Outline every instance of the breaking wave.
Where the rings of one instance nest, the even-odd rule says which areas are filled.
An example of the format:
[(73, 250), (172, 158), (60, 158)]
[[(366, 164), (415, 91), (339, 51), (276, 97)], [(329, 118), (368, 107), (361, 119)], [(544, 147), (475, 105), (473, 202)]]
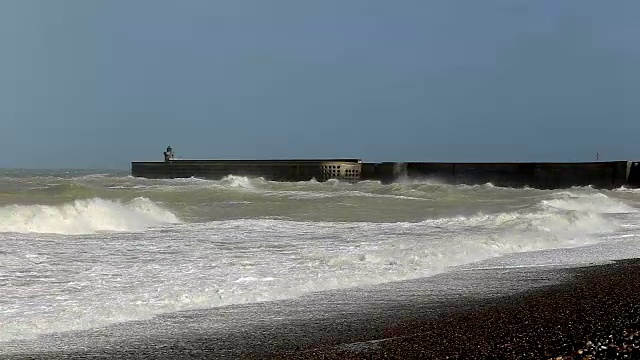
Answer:
[[(313, 292), (373, 285), (429, 276), (493, 258), (493, 264), (522, 265), (518, 262), (498, 260), (515, 255), (539, 251), (538, 259), (547, 256), (566, 264), (607, 258), (610, 254), (602, 244), (617, 246), (611, 236), (620, 236), (625, 214), (631, 213), (631, 220), (637, 223), (638, 213), (623, 200), (588, 189), (572, 189), (558, 192), (523, 190), (516, 207), (483, 207), (464, 216), (457, 212), (439, 212), (419, 220), (383, 221), (372, 215), (368, 221), (353, 221), (334, 219), (319, 221), (264, 218), (278, 213), (269, 209), (256, 215), (229, 219), (213, 217), (209, 220), (176, 225), (159, 240), (155, 233), (140, 233), (135, 242), (119, 240), (127, 237), (109, 236), (103, 249), (96, 248), (92, 242), (79, 239), (71, 247), (62, 242), (39, 241), (44, 250), (95, 265), (86, 269), (77, 267), (75, 262), (58, 262), (59, 258), (32, 254), (67, 279), (64, 287), (53, 282), (50, 289), (65, 290), (64, 296), (50, 298), (40, 285), (26, 285), (12, 292), (17, 300), (10, 302), (15, 312), (0, 325), (0, 338), (27, 338), (39, 334), (101, 326), (122, 321), (146, 319), (161, 313), (298, 297)], [(56, 205), (13, 205), (0, 207), (0, 232), (81, 234), (105, 231), (138, 231), (181, 221), (172, 213), (145, 197), (139, 197), (128, 203), (95, 198)], [(280, 191), (303, 195), (335, 185), (337, 193), (377, 191), (383, 186), (370, 183), (360, 188), (338, 184), (273, 184), (241, 177), (229, 177), (218, 182), (189, 179), (184, 183), (202, 183), (203, 187), (257, 188), (259, 192)], [(370, 193), (383, 199), (392, 194), (424, 194), (440, 197), (467, 196), (465, 204), (504, 201), (503, 189), (421, 185), (385, 186), (389, 193)], [(243, 197), (254, 192), (242, 190), (225, 200), (260, 205), (260, 199)], [(5, 262), (20, 270), (24, 265), (24, 257), (10, 255)], [(429, 203), (412, 201), (415, 211), (427, 211)], [(560, 253), (552, 249), (586, 249), (590, 252)], [(636, 242), (624, 252), (626, 256), (638, 253)], [(127, 247), (127, 256), (116, 256), (124, 243)], [(102, 282), (102, 286), (91, 286), (87, 276)], [(491, 195), (472, 197), (478, 190), (486, 190)], [(213, 203), (204, 198), (202, 207), (211, 207)], [(202, 201), (204, 192), (198, 189), (198, 201)], [(187, 195), (180, 193), (181, 202)], [(170, 240), (171, 252), (166, 251)]]
[(582, 211), (596, 213), (634, 213), (638, 210), (630, 206), (601, 193), (594, 193), (582, 194), (569, 191), (565, 191), (554, 194), (554, 199), (542, 201), (543, 205), (569, 211)]
[(70, 235), (85, 234), (107, 231), (143, 231), (149, 228), (166, 224), (180, 222), (178, 218), (171, 212), (162, 208), (147, 198), (139, 197), (125, 203), (97, 198), (75, 201), (60, 205), (12, 205), (0, 207), (0, 232), (31, 233), (43, 233), (66, 234)]

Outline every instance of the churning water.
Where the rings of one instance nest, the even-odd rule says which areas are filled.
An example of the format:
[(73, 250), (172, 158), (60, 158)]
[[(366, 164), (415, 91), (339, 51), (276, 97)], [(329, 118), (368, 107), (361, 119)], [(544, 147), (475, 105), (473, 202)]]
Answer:
[(185, 310), (294, 298), (314, 292), (366, 286), (427, 277), (462, 268), (511, 267), (550, 265), (566, 266), (640, 256), (640, 192), (628, 189), (609, 191), (579, 188), (551, 191), (494, 187), (490, 184), (475, 186), (453, 186), (424, 180), (383, 185), (377, 182), (343, 183), (337, 181), (282, 183), (233, 176), (217, 181), (194, 179), (156, 180), (134, 178), (118, 173), (5, 171), (0, 174), (0, 344), (68, 330), (82, 330)]

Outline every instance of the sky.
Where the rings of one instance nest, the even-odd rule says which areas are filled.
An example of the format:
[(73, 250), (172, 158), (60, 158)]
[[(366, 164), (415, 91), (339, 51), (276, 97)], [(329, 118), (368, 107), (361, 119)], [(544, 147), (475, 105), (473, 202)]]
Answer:
[(172, 0), (2, 0), (0, 10), (0, 168), (129, 168), (130, 161), (161, 160), (164, 149), (171, 144), (178, 158), (298, 158), (351, 157), (371, 161), (592, 161), (599, 152), (601, 160), (640, 160), (640, 25), (638, 0), (603, 1), (599, 0), (348, 0)]

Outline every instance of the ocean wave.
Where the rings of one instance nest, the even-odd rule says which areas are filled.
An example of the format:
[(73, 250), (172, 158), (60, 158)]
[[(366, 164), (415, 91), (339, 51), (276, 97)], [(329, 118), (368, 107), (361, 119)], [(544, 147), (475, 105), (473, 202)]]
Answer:
[[(534, 199), (540, 197), (554, 196), (547, 204), (561, 206), (560, 202), (569, 197), (582, 197), (586, 194), (592, 196), (593, 210), (597, 211), (596, 207), (601, 205), (610, 206), (621, 206), (620, 204), (607, 203), (607, 196), (590, 187), (577, 187), (564, 190), (541, 190), (529, 188), (512, 188), (496, 186), (490, 183), (477, 185), (456, 185), (429, 181), (415, 180), (385, 184), (375, 181), (365, 181), (354, 184), (333, 179), (326, 182), (319, 182), (315, 180), (295, 182), (283, 182), (269, 181), (259, 177), (252, 177), (230, 175), (218, 180), (209, 180), (197, 178), (142, 180), (124, 185), (111, 183), (108, 190), (137, 190), (145, 192), (169, 193), (173, 192), (186, 194), (193, 192), (195, 197), (199, 199), (207, 194), (228, 192), (232, 194), (242, 193), (270, 197), (274, 196), (300, 200), (342, 197), (375, 197), (412, 200), (436, 200), (442, 202), (448, 199), (472, 201), (476, 198), (490, 198), (494, 196), (517, 197), (524, 199)], [(79, 188), (71, 191), (91, 191), (91, 188)], [(627, 207), (623, 211), (622, 207), (618, 210), (624, 212), (632, 208)]]
[(58, 197), (66, 196), (71, 197), (76, 197), (91, 196), (97, 192), (95, 188), (82, 184), (73, 182), (69, 182), (65, 181), (60, 183), (52, 183), (46, 184), (46, 186), (36, 191), (36, 194), (40, 193), (46, 195)]
[(637, 209), (607, 195), (596, 191), (585, 192), (569, 191), (554, 192), (553, 199), (543, 200), (541, 204), (544, 206), (563, 210), (588, 212), (597, 213), (638, 213)]
[[(202, 223), (176, 224), (167, 238), (172, 250), (167, 255), (167, 241), (159, 241), (155, 233), (142, 233), (137, 242), (126, 242), (128, 253), (135, 258), (136, 267), (130, 266), (131, 257), (123, 259), (113, 254), (118, 245), (114, 242), (100, 253), (91, 243), (80, 241), (63, 251), (97, 264), (86, 271), (105, 283), (102, 287), (84, 285), (88, 273), (80, 271), (75, 283), (83, 292), (67, 294), (72, 298), (60, 300), (43, 297), (41, 287), (32, 287), (33, 297), (47, 303), (63, 304), (53, 314), (16, 316), (0, 325), (0, 335), (18, 338), (56, 331), (78, 329), (123, 321), (144, 319), (161, 313), (298, 297), (313, 292), (364, 286), (425, 277), (448, 271), (458, 266), (518, 253), (563, 248), (575, 248), (611, 240), (620, 226), (615, 219), (601, 213), (597, 206), (584, 206), (592, 202), (608, 203), (610, 210), (615, 208), (616, 200), (590, 194), (559, 193), (549, 195), (534, 205), (514, 211), (486, 214), (479, 212), (469, 216), (449, 216), (413, 222), (373, 222), (301, 221), (258, 218), (213, 221)], [(13, 226), (20, 225), (23, 230), (56, 230), (61, 233), (93, 232), (98, 230), (141, 229), (179, 221), (174, 215), (146, 198), (139, 198), (127, 203), (95, 199), (50, 207), (18, 206), (0, 208), (0, 219), (13, 216)], [(16, 302), (14, 307), (35, 314), (44, 310), (30, 308), (28, 302)], [(87, 218), (100, 219), (98, 223), (86, 227)], [(122, 287), (121, 278), (136, 287)], [(21, 267), (23, 258), (13, 261)], [(109, 277), (110, 271), (115, 271), (119, 276)], [(55, 249), (56, 243), (44, 243)], [(0, 230), (7, 225), (0, 220)], [(32, 219), (25, 223), (16, 219)]]
[(626, 193), (635, 193), (640, 194), (640, 188), (633, 188), (622, 186), (622, 187), (615, 189), (614, 189), (611, 191)]
[(60, 205), (12, 205), (0, 207), (0, 232), (31, 233), (76, 234), (87, 234), (106, 231), (142, 231), (152, 227), (170, 223), (179, 223), (179, 219), (171, 212), (162, 208), (147, 198), (138, 197), (126, 203), (98, 198), (79, 200)]

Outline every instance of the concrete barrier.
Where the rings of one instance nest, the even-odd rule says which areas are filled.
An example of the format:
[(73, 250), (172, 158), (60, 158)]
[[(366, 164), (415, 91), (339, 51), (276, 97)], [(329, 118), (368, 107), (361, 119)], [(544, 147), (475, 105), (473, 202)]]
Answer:
[(454, 184), (464, 184), (473, 185), (490, 183), (497, 186), (512, 187), (522, 187), (526, 186), (544, 189), (565, 188), (575, 186), (592, 186), (598, 188), (614, 188), (622, 186), (627, 183), (626, 173), (627, 162), (619, 161), (615, 162), (569, 163), (408, 163), (408, 177), (414, 179), (429, 179)]
[(323, 181), (330, 179), (338, 179), (348, 181), (358, 181), (361, 173), (361, 162), (356, 159), (318, 159), (316, 160), (173, 160), (162, 162), (132, 162), (132, 176), (150, 178), (187, 178), (191, 177), (209, 179), (220, 179), (230, 175), (254, 177), (262, 177), (268, 180), (279, 181), (308, 181), (312, 179)]
[(376, 163), (362, 163), (361, 170), (361, 176), (360, 180), (378, 180), (378, 164)]
[(596, 188), (601, 188), (608, 189), (622, 187), (626, 182), (626, 161), (618, 161), (616, 162), (573, 163), (546, 163), (536, 164), (533, 182), (533, 187), (549, 189), (558, 188), (565, 188), (575, 186), (592, 186)]
[(400, 162), (363, 163), (358, 159), (314, 159), (312, 160), (168, 160), (164, 162), (132, 162), (132, 176), (152, 178), (177, 178), (194, 177), (210, 179), (219, 179), (229, 175), (260, 177), (276, 181), (307, 181), (313, 179), (320, 181), (335, 179), (352, 182), (363, 180), (375, 180), (386, 184), (407, 179), (434, 180), (440, 182), (471, 185), (491, 183), (497, 186), (512, 187), (522, 187), (526, 186), (543, 189), (569, 188), (575, 186), (590, 186), (607, 189), (623, 187), (640, 187), (640, 162), (615, 161), (611, 162), (565, 163), (452, 163)]
[(633, 162), (627, 162), (627, 177), (624, 185), (629, 187), (636, 188), (640, 187), (640, 161)]
[(391, 162), (384, 162), (380, 163), (362, 163), (362, 175), (360, 180), (372, 180), (379, 181), (384, 184), (389, 184), (407, 177), (407, 163)]

